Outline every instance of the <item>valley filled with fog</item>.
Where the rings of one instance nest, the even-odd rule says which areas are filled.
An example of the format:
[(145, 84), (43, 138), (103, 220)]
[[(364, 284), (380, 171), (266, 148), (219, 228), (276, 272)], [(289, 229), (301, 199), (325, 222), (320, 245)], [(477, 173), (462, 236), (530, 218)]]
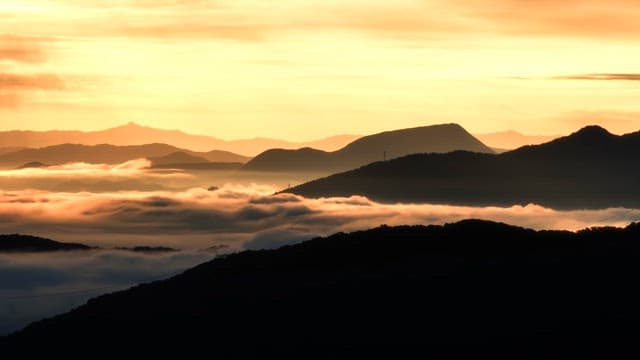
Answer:
[[(68, 310), (99, 294), (126, 288), (135, 284), (165, 278), (212, 258), (218, 254), (246, 250), (271, 249), (334, 233), (361, 230), (381, 225), (422, 224), (441, 224), (469, 218), (487, 219), (535, 229), (577, 230), (594, 226), (624, 226), (640, 218), (640, 210), (620, 208), (562, 211), (531, 204), (507, 207), (479, 207), (416, 203), (377, 203), (362, 196), (310, 198), (278, 192), (286, 188), (282, 179), (288, 177), (302, 181), (307, 174), (290, 175), (274, 174), (259, 177), (233, 172), (199, 172), (167, 169), (159, 171), (150, 168), (144, 158), (116, 165), (86, 164), (70, 164), (34, 169), (7, 170), (0, 172), (0, 181), (10, 189), (0, 192), (0, 233), (19, 233), (40, 236), (62, 242), (75, 242), (99, 248), (92, 250), (33, 254), (27, 253), (6, 253), (0, 255), (0, 321), (3, 325), (0, 332), (7, 333), (38, 319)], [(115, 249), (134, 246), (167, 247), (176, 251), (154, 254), (130, 252)], [(71, 182), (83, 185), (58, 191), (45, 184), (62, 184)], [(152, 191), (127, 182), (134, 180), (157, 185)], [(121, 190), (115, 191), (100, 187), (109, 182), (117, 183)]]

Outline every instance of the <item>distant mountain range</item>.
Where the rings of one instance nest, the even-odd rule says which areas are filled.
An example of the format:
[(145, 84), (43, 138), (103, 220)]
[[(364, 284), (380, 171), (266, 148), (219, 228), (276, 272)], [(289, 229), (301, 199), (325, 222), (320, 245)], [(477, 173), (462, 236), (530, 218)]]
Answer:
[(192, 161), (196, 158), (200, 161), (206, 162), (231, 163), (245, 163), (249, 158), (229, 152), (216, 150), (207, 152), (194, 152), (163, 144), (155, 144), (124, 146), (109, 145), (105, 144), (96, 145), (63, 144), (35, 149), (30, 148), (7, 153), (0, 155), (0, 166), (7, 167), (21, 167), (31, 163), (31, 165), (39, 163), (53, 165), (75, 162), (97, 163), (116, 164), (139, 158), (147, 158), (166, 163), (170, 161), (183, 160), (187, 157)]
[(5, 153), (10, 153), (18, 151), (24, 149), (24, 147), (0, 147), (0, 155), (7, 154)]
[(299, 171), (337, 171), (349, 169), (384, 159), (390, 159), (416, 153), (444, 153), (459, 150), (464, 150), (481, 153), (494, 153), (491, 149), (482, 143), (457, 124), (442, 124), (429, 126), (389, 131), (359, 138), (341, 149), (333, 152), (327, 152), (310, 148), (305, 148), (296, 150), (276, 149), (268, 150), (249, 161), (242, 169), (248, 171), (290, 172)]
[[(238, 160), (246, 160), (237, 157), (229, 156), (223, 152), (217, 151), (203, 154), (208, 157), (207, 158), (187, 153), (183, 151), (179, 151), (160, 157), (153, 157), (148, 159), (152, 162), (152, 167), (158, 169), (171, 169), (194, 170), (235, 170), (240, 168), (244, 164)], [(209, 159), (216, 159), (219, 161), (210, 161)]]
[(64, 251), (91, 250), (111, 250), (128, 251), (142, 253), (162, 253), (179, 251), (179, 249), (161, 246), (143, 246), (121, 247), (116, 247), (112, 249), (88, 246), (84, 244), (76, 243), (61, 242), (45, 238), (35, 236), (19, 234), (0, 234), (0, 254), (5, 253), (38, 253)]
[(565, 137), (541, 145), (529, 146), (497, 155), (459, 151), (445, 154), (419, 154), (388, 161), (373, 163), (358, 169), (320, 179), (288, 189), (287, 192), (313, 197), (363, 195), (375, 200), (385, 202), (423, 202), (468, 205), (510, 205), (534, 203), (557, 208), (571, 208), (640, 207), (640, 132), (619, 136), (611, 134), (601, 127), (591, 126)]
[(152, 161), (153, 165), (163, 165), (179, 163), (189, 164), (196, 163), (205, 163), (209, 161), (203, 157), (197, 156), (187, 153), (183, 151), (177, 151), (164, 156), (158, 157), (152, 157), (148, 160)]
[(390, 355), (402, 353), (405, 346), (385, 346), (389, 344), (421, 344), (409, 353), (413, 358), (443, 345), (448, 353), (465, 345), (476, 351), (480, 348), (522, 352), (562, 348), (574, 354), (588, 350), (589, 344), (599, 344), (605, 349), (636, 348), (640, 329), (640, 295), (634, 285), (640, 275), (640, 224), (633, 224), (625, 228), (593, 228), (575, 233), (566, 231), (537, 231), (487, 221), (467, 220), (442, 226), (384, 226), (370, 230), (315, 239), (275, 250), (249, 251), (220, 257), (167, 280), (137, 286), (127, 290), (95, 298), (71, 312), (31, 324), (25, 329), (4, 339), (3, 347), (65, 343), (71, 339), (81, 345), (102, 345), (107, 338), (111, 344), (127, 344), (147, 351), (150, 343), (180, 345), (207, 344), (222, 358), (263, 358), (267, 355), (296, 354), (296, 358), (337, 358), (325, 352), (351, 353), (351, 358), (381, 354)]
[(6, 253), (25, 252), (29, 253), (40, 252), (60, 251), (83, 250), (89, 250), (94, 248), (86, 245), (75, 243), (64, 243), (44, 238), (26, 235), (14, 234), (9, 235), (0, 235), (0, 253)]
[[(122, 146), (162, 143), (193, 151), (203, 152), (215, 149), (251, 156), (272, 148), (292, 148), (311, 147), (331, 151), (339, 148), (359, 137), (355, 135), (340, 135), (309, 142), (293, 142), (275, 139), (261, 138), (234, 140), (223, 140), (214, 137), (188, 134), (178, 130), (167, 130), (148, 127), (132, 123), (126, 125), (99, 131), (84, 132), (80, 131), (6, 131), (0, 132), (0, 147), (23, 147), (38, 148), (69, 143), (74, 144), (91, 145), (108, 144)], [(6, 150), (0, 150), (1, 155)]]
[(541, 135), (525, 135), (515, 131), (512, 130), (508, 131), (480, 134), (474, 134), (474, 136), (487, 145), (495, 149), (510, 150), (516, 149), (523, 146), (530, 145), (536, 145), (548, 142), (560, 137), (560, 135), (551, 136)]

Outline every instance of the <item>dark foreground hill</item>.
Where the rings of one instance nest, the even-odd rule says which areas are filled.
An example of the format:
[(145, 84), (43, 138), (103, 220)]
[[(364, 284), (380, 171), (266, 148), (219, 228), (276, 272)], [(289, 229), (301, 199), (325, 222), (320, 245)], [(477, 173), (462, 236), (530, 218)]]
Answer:
[(216, 354), (261, 354), (266, 350), (287, 351), (299, 350), (311, 357), (324, 349), (324, 344), (343, 344), (345, 350), (373, 354), (380, 345), (392, 343), (420, 343), (423, 351), (438, 346), (468, 345), (518, 349), (527, 354), (536, 349), (558, 347), (579, 351), (590, 345), (615, 346), (634, 345), (640, 332), (640, 297), (636, 285), (640, 270), (640, 224), (633, 224), (625, 228), (597, 228), (578, 232), (538, 231), (478, 220), (468, 220), (443, 226), (414, 226), (384, 227), (348, 234), (341, 233), (274, 250), (248, 251), (219, 258), (203, 264), (175, 277), (96, 298), (69, 313), (35, 323), (4, 340), (12, 344), (76, 343), (115, 344), (134, 343), (142, 349), (158, 350), (158, 346), (181, 343), (212, 348)]
[(483, 153), (493, 153), (493, 151), (471, 135), (463, 128), (456, 124), (443, 124), (383, 132), (358, 139), (339, 150), (333, 152), (329, 152), (308, 148), (304, 148), (296, 150), (274, 149), (266, 151), (245, 164), (242, 170), (255, 171), (279, 171), (283, 172), (310, 171), (336, 171), (349, 169), (384, 159), (396, 158), (415, 153), (443, 153), (460, 150)]
[(89, 250), (93, 248), (86, 245), (75, 243), (69, 243), (59, 242), (44, 238), (26, 235), (14, 234), (9, 235), (0, 235), (0, 253), (17, 252), (27, 252), (31, 253), (36, 252), (62, 251), (77, 250)]
[(468, 205), (523, 205), (535, 203), (556, 208), (573, 208), (640, 207), (640, 132), (616, 136), (599, 127), (591, 126), (565, 137), (540, 145), (523, 147), (516, 150), (496, 155), (464, 152), (456, 152), (445, 154), (417, 154), (389, 161), (373, 163), (358, 169), (316, 180), (287, 190), (292, 193), (313, 197), (363, 195), (375, 200), (385, 202), (425, 202)]

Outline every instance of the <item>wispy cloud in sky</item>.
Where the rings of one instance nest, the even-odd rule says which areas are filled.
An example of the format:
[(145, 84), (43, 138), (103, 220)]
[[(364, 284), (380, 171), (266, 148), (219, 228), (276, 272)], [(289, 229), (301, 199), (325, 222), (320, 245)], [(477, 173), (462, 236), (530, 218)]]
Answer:
[(597, 73), (595, 74), (581, 74), (571, 75), (557, 76), (553, 79), (566, 80), (576, 80), (605, 81), (640, 81), (640, 73)]
[(46, 56), (41, 43), (44, 39), (36, 37), (29, 37), (7, 34), (0, 34), (0, 61), (5, 60), (28, 63), (39, 63), (45, 60)]
[(51, 74), (44, 74), (28, 75), (4, 73), (0, 73), (0, 89), (20, 90), (27, 89), (52, 90), (61, 90), (65, 88), (63, 81), (58, 76)]
[[(595, 0), (541, 1), (515, 0), (368, 0), (285, 0), (269, 3), (257, 0), (175, 1), (27, 0), (1, 2), (0, 13), (0, 71), (13, 89), (0, 91), (0, 107), (10, 115), (2, 125), (8, 128), (50, 129), (61, 126), (85, 130), (118, 125), (124, 118), (163, 128), (177, 128), (224, 138), (261, 137), (308, 139), (311, 133), (322, 136), (349, 133), (367, 134), (389, 129), (389, 122), (405, 127), (456, 121), (475, 133), (514, 129), (523, 132), (555, 134), (576, 131), (566, 127), (560, 129), (548, 118), (572, 111), (633, 111), (637, 68), (640, 7), (636, 1), (614, 0), (605, 3)], [(573, 80), (611, 80), (606, 91), (588, 82), (568, 85), (551, 78), (556, 74), (577, 74)], [(638, 123), (610, 130), (617, 132), (630, 131), (638, 127)], [(40, 73), (58, 77), (59, 82), (38, 78)], [(516, 78), (535, 79), (526, 83)]]

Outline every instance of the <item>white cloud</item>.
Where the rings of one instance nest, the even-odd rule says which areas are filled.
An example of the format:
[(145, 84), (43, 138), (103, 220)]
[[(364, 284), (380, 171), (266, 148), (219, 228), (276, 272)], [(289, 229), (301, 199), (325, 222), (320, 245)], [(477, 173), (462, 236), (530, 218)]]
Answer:
[[(618, 208), (601, 210), (559, 211), (535, 205), (504, 207), (474, 207), (420, 204), (380, 204), (359, 196), (340, 198), (309, 199), (289, 194), (272, 195), (276, 189), (260, 185), (243, 186), (228, 184), (215, 191), (196, 188), (178, 192), (165, 191), (100, 193), (61, 193), (26, 190), (0, 193), (0, 233), (25, 233), (50, 237), (60, 241), (70, 241), (106, 246), (162, 245), (185, 249), (181, 252), (156, 257), (111, 251), (20, 256), (0, 256), (0, 325), (0, 332), (14, 329), (38, 318), (65, 311), (100, 293), (109, 292), (168, 273), (176, 272), (211, 258), (212, 253), (197, 250), (217, 245), (228, 245), (233, 250), (272, 248), (338, 232), (365, 229), (380, 225), (421, 224), (439, 224), (469, 218), (488, 219), (538, 229), (565, 229), (574, 230), (597, 225), (623, 226), (640, 219), (640, 210)], [(78, 289), (96, 289), (104, 286), (108, 288), (79, 294), (39, 298), (41, 294)], [(9, 301), (7, 297), (38, 295), (25, 301)]]

